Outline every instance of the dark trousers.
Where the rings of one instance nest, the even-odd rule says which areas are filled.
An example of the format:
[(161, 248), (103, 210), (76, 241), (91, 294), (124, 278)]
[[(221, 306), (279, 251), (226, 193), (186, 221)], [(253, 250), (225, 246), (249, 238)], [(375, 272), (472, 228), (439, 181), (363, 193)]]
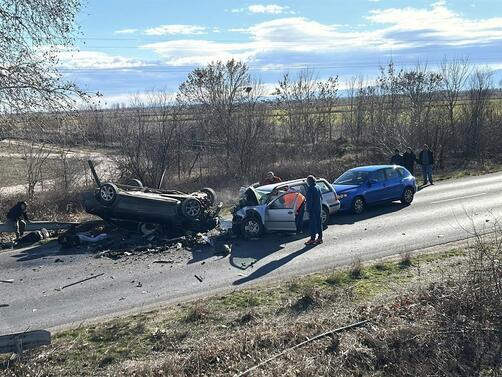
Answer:
[(305, 209), (305, 205), (303, 204), (302, 204), (299, 209), (297, 214), (295, 217), (296, 228), (297, 232), (301, 232), (303, 229), (303, 225)]
[(310, 235), (312, 240), (316, 239), (316, 235), (317, 233), (319, 239), (322, 239), (323, 235), (322, 234), (322, 226), (321, 215), (321, 211), (310, 211), (309, 214), (309, 221)]
[(432, 174), (433, 169), (431, 164), (427, 164), (426, 166), (425, 163), (422, 167), (423, 178), (424, 184), (426, 184), (428, 180), (432, 185), (433, 181)]
[(11, 226), (14, 230), (17, 239), (21, 238), (26, 228), (26, 223), (25, 221), (20, 219), (16, 220), (12, 219), (7, 219), (6, 223)]

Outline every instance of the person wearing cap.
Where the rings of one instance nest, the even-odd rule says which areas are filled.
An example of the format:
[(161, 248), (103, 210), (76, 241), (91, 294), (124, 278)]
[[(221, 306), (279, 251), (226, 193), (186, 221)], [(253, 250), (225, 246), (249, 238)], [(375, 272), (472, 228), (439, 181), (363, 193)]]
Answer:
[(423, 181), (423, 185), (427, 185), (428, 180), (431, 185), (433, 185), (433, 179), (432, 174), (434, 162), (434, 157), (433, 153), (429, 148), (427, 144), (424, 144), (423, 149), (419, 154), (418, 163), (422, 165)]
[(321, 218), (322, 202), (322, 193), (320, 187), (316, 183), (316, 178), (312, 175), (307, 176), (306, 208), (307, 213), (308, 211), (309, 217), (310, 238), (311, 239), (304, 243), (307, 245), (317, 245), (323, 243), (322, 224)]
[(263, 179), (262, 185), (265, 185), (278, 183), (282, 182), (282, 179), (274, 174), (274, 172), (270, 171), (266, 174), (266, 176), (264, 180)]
[(30, 221), (27, 214), (27, 203), (23, 201), (20, 201), (13, 207), (8, 211), (7, 216), (7, 223), (15, 229), (16, 240), (20, 239), (24, 232), (26, 227), (26, 223)]

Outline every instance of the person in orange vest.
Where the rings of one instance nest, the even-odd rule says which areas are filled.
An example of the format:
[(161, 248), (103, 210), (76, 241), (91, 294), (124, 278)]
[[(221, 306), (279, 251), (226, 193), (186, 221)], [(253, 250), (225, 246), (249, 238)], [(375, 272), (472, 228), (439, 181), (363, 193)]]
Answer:
[[(292, 193), (295, 195), (290, 195), (288, 194), (284, 197), (290, 197), (293, 202), (296, 198), (295, 213), (295, 222), (297, 235), (303, 233), (303, 223), (305, 208), (305, 196), (300, 192), (293, 188), (288, 189), (288, 193)], [(291, 207), (294, 205), (291, 203)]]

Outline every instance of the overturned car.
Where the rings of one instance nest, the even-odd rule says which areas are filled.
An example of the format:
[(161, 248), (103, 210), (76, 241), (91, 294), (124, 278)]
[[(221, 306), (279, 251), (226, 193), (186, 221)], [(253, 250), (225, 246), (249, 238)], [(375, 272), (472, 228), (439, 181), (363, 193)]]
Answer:
[(216, 192), (208, 187), (193, 193), (188, 193), (175, 190), (167, 190), (144, 187), (138, 180), (129, 181), (127, 185), (112, 183), (101, 183), (97, 180), (98, 188), (93, 191), (84, 193), (83, 204), (86, 212), (98, 216), (107, 222), (144, 233), (153, 227), (160, 227), (162, 232), (172, 234), (180, 234), (186, 231), (205, 232), (215, 228), (219, 222), (218, 215), (223, 203), (216, 204)]

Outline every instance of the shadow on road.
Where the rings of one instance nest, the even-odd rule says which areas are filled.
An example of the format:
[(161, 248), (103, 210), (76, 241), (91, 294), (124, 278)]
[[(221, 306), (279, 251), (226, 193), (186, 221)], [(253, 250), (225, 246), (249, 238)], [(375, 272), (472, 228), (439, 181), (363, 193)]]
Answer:
[(329, 225), (347, 225), (357, 223), (355, 222), (366, 220), (375, 217), (399, 211), (407, 207), (402, 204), (395, 202), (387, 203), (369, 206), (361, 215), (355, 215), (351, 213), (338, 213), (331, 217)]
[(57, 240), (53, 240), (46, 244), (22, 247), (17, 254), (13, 254), (12, 257), (17, 258), (17, 262), (22, 262), (34, 260), (42, 258), (49, 256), (63, 256), (83, 254), (87, 252), (84, 247), (75, 248), (61, 248)]
[(280, 259), (272, 261), (256, 270), (250, 275), (237, 280), (233, 282), (233, 285), (240, 285), (245, 283), (262, 277), (279, 268), (288, 263), (297, 257), (310, 250), (316, 246), (304, 246), (303, 248), (297, 251), (287, 255)]

